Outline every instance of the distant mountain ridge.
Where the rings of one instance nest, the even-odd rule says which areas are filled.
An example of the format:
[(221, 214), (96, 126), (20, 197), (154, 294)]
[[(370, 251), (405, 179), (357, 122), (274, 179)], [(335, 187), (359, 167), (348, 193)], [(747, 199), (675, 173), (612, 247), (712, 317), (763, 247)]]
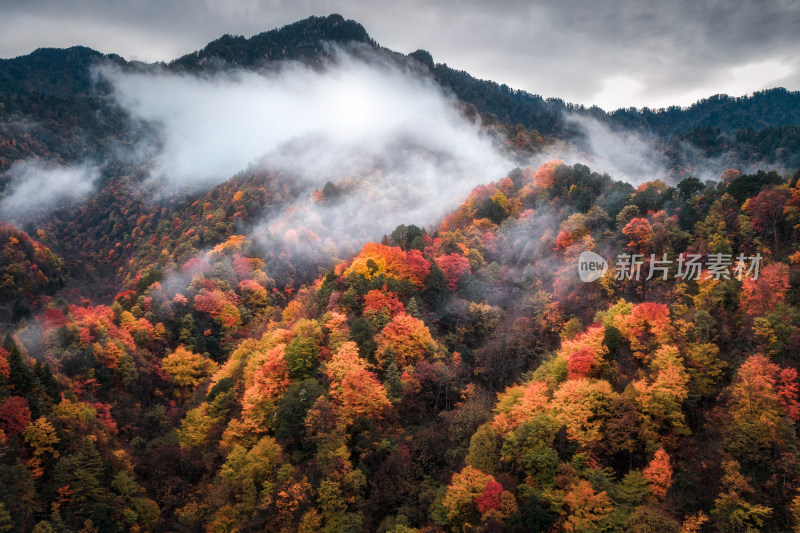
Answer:
[[(454, 69), (445, 64), (436, 64), (428, 52), (420, 50), (408, 55), (427, 67), (436, 81), (463, 101), (475, 105), (480, 111), (493, 114), (506, 124), (522, 124), (530, 130), (536, 129), (542, 134), (568, 138), (575, 132), (564, 119), (565, 114), (574, 113), (593, 117), (618, 128), (634, 129), (669, 139), (686, 134), (697, 128), (713, 128), (728, 136), (747, 127), (765, 128), (784, 126), (800, 126), (800, 92), (778, 88), (757, 92), (747, 97), (712, 96), (686, 108), (676, 106), (660, 110), (630, 108), (607, 112), (597, 107), (586, 107), (513, 89), (504, 84), (478, 79), (466, 72)], [(380, 47), (360, 23), (335, 14), (324, 17), (312, 17), (250, 37), (225, 35), (199, 50), (183, 56), (165, 65), (171, 69), (191, 71), (226, 68), (258, 68), (273, 61), (292, 60), (314, 63), (324, 58), (328, 49), (325, 43), (346, 44), (359, 43), (399, 58), (403, 55)], [(117, 55), (105, 55), (88, 48), (79, 46), (66, 49), (39, 49), (28, 55), (0, 61), (0, 96), (38, 94), (68, 98), (74, 96), (90, 96), (94, 89), (89, 66), (98, 61), (110, 60), (121, 65), (133, 65)]]
[(312, 17), (247, 38), (240, 36), (225, 35), (207, 45), (203, 49), (183, 56), (171, 62), (169, 66), (191, 70), (201, 70), (210, 60), (219, 59), (232, 66), (249, 68), (258, 67), (269, 61), (289, 60), (314, 61), (325, 53), (324, 43), (328, 42), (341, 44), (357, 42), (377, 47), (362, 25), (352, 20), (345, 20), (341, 15), (331, 15), (327, 17)]

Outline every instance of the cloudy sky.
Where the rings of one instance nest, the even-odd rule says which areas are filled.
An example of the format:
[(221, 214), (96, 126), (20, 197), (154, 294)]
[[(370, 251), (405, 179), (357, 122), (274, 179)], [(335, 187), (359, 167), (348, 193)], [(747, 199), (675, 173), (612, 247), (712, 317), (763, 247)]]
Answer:
[(738, 95), (777, 86), (800, 90), (800, 3), (796, 0), (674, 0), (670, 1), (618, 0), (606, 2), (591, 0), (506, 1), (448, 0), (433, 2), (426, 0), (327, 0), (321, 1), (299, 0), (127, 0), (0, 0), (0, 57), (13, 57), (43, 46), (63, 47), (78, 44), (144, 61), (169, 60), (199, 48), (225, 33), (249, 36), (312, 15), (338, 13), (361, 23), (381, 45), (406, 53), (423, 47), (432, 53), (434, 60), (526, 91), (608, 109), (631, 106), (688, 105), (703, 97), (720, 93)]

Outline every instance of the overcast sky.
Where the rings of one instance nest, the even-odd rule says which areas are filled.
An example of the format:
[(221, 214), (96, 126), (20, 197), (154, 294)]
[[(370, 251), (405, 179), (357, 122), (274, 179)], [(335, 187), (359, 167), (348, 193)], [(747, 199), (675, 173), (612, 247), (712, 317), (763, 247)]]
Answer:
[(631, 106), (688, 105), (701, 98), (720, 93), (739, 95), (777, 86), (800, 90), (800, 0), (674, 0), (670, 1), (620, 0), (602, 2), (595, 0), (512, 1), (449, 0), (434, 2), (427, 0), (325, 0), (172, 0), (0, 0), (0, 57), (14, 57), (44, 46), (65, 47), (78, 44), (144, 61), (169, 60), (201, 47), (225, 33), (249, 36), (310, 16), (337, 13), (362, 23), (373, 38), (382, 45), (406, 54), (422, 47), (432, 53), (435, 61), (530, 92), (608, 109)]

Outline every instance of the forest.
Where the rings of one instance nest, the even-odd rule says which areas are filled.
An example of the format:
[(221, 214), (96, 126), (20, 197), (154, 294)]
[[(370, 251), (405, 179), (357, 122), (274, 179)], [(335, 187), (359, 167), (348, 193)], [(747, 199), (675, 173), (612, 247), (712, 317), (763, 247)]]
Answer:
[[(458, 112), (478, 124), (520, 165), (486, 178), (433, 224), (410, 220), (368, 241), (331, 242), (313, 223), (271, 224), (281, 237), (266, 244), (256, 229), (264, 218), (305, 195), (312, 206), (334, 207), (386, 162), (375, 162), (368, 175), (327, 182), (309, 193), (293, 173), (255, 165), (206, 190), (178, 190), (154, 201), (143, 192), (151, 164), (117, 159), (105, 166), (90, 197), (28, 219), (0, 222), (0, 532), (259, 532), (561, 532), (800, 532), (800, 170), (798, 94), (776, 89), (740, 99), (716, 96), (686, 109), (622, 110), (599, 117), (613, 127), (650, 131), (671, 167), (663, 180), (641, 175), (637, 186), (584, 164), (555, 159), (525, 165), (559, 143), (581, 144), (552, 103), (458, 73), (419, 52), (411, 56), (458, 99)], [(99, 53), (70, 48), (0, 62), (0, 188), (16, 186), (9, 170), (27, 158), (74, 162), (131, 144), (149, 129), (109, 103), (84, 69)], [(358, 23), (335, 16), (304, 21), (248, 39), (227, 36), (162, 68), (185, 70), (228, 67), (208, 57), (245, 67), (281, 58), (320, 61), (323, 41), (345, 40), (378, 47)], [(664, 257), (677, 260), (652, 279), (621, 275), (617, 262), (622, 254), (639, 254), (645, 273)], [(609, 271), (593, 282), (578, 279), (578, 257), (588, 250), (607, 260)], [(701, 158), (732, 165), (709, 179), (692, 174)], [(677, 258), (702, 258), (697, 277), (679, 276)], [(736, 273), (737, 258), (759, 256), (758, 268)], [(710, 267), (714, 259), (728, 259), (729, 270)]]

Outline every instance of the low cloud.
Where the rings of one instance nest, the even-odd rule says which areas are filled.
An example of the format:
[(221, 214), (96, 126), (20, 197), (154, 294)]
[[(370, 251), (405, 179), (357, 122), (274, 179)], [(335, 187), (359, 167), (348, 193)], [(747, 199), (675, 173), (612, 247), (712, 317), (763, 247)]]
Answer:
[[(160, 145), (149, 189), (202, 191), (227, 180), (245, 168), (260, 167), (292, 176), (303, 192), (300, 199), (256, 228), (260, 240), (282, 239), (289, 229), (312, 231), (314, 241), (364, 241), (381, 237), (400, 223), (433, 224), (477, 185), (501, 178), (515, 164), (503, 154), (495, 138), (459, 111), (457, 102), (417, 69), (416, 63), (359, 48), (347, 52), (334, 48), (332, 61), (315, 68), (295, 63), (285, 63), (267, 72), (238, 71), (199, 76), (162, 71), (132, 72), (106, 68), (100, 73), (112, 83), (117, 101), (136, 119), (154, 125), (160, 138), (144, 140), (144, 145)], [(329, 181), (341, 187), (342, 195), (324, 202), (314, 201), (311, 194)]]
[(28, 220), (46, 213), (54, 208), (82, 200), (93, 191), (100, 172), (97, 166), (88, 163), (66, 166), (42, 162), (38, 160), (29, 160), (16, 163), (7, 171), (12, 180), (5, 195), (0, 201), (0, 219), (8, 221)]
[[(166, 185), (202, 189), (218, 184), (265, 156), (270, 164), (288, 171), (299, 171), (306, 180), (318, 181), (323, 174), (348, 168), (354, 161), (385, 156), (387, 149), (403, 139), (481, 166), (503, 163), (493, 149), (489, 140), (455, 110), (453, 101), (444, 95), (434, 82), (415, 71), (411, 63), (405, 64), (362, 49), (357, 56), (336, 49), (333, 60), (319, 69), (287, 61), (270, 72), (232, 71), (202, 76), (161, 71), (133, 72), (107, 68), (101, 74), (112, 82), (117, 100), (133, 117), (160, 126), (162, 149), (155, 176), (164, 180)], [(313, 153), (297, 156), (298, 143), (314, 148)]]
[(649, 181), (660, 179), (671, 181), (668, 170), (669, 162), (656, 138), (630, 130), (618, 130), (594, 118), (577, 114), (565, 115), (565, 121), (574, 129), (575, 141), (568, 145), (559, 143), (533, 158), (530, 163), (535, 166), (549, 160), (560, 159), (570, 165), (580, 163), (588, 166), (594, 171), (608, 174), (615, 179), (637, 185)]

